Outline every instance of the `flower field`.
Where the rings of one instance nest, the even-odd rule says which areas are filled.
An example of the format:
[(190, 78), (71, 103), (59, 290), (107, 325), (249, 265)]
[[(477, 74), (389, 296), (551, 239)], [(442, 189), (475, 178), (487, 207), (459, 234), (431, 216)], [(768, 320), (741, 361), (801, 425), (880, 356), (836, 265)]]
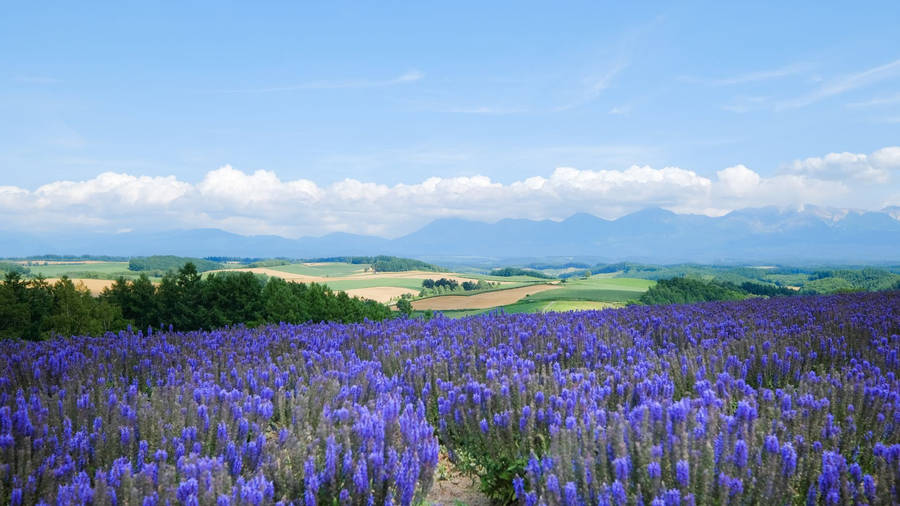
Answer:
[(819, 297), (796, 297), (676, 306), (634, 306), (617, 310), (513, 315), (493, 314), (460, 319), (403, 320), (358, 324), (281, 325), (191, 333), (151, 332), (58, 339), (36, 343), (0, 342), (0, 504), (99, 504), (416, 504), (431, 486), (441, 443), (461, 468), (480, 474), (482, 490), (498, 503), (585, 505), (589, 504), (898, 504), (900, 493), (900, 292)]

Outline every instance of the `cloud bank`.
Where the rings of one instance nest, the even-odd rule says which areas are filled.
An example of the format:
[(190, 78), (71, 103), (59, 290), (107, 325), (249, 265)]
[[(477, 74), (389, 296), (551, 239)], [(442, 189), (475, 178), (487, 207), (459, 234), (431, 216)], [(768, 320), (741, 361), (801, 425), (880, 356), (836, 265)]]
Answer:
[(760, 206), (799, 207), (807, 204), (875, 210), (900, 204), (900, 147), (887, 147), (868, 154), (834, 153), (789, 163), (769, 177), (743, 165), (727, 167), (708, 177), (680, 167), (655, 168), (635, 165), (623, 170), (583, 170), (561, 166), (547, 176), (536, 176), (504, 184), (485, 177), (431, 177), (417, 183), (392, 185), (348, 179), (324, 185), (305, 179), (285, 181), (272, 171), (245, 172), (227, 165), (207, 173), (199, 183), (184, 182), (174, 176), (152, 177), (106, 172), (86, 181), (56, 181), (32, 190), (11, 186), (0, 186), (0, 217), (9, 229), (54, 231), (94, 230), (151, 230), (212, 227), (243, 234), (277, 234), (292, 238), (340, 231), (393, 237), (408, 233), (435, 219), (449, 217), (493, 221), (504, 218), (563, 219), (579, 211), (611, 219), (647, 207), (662, 207), (677, 212), (718, 216), (735, 209)]

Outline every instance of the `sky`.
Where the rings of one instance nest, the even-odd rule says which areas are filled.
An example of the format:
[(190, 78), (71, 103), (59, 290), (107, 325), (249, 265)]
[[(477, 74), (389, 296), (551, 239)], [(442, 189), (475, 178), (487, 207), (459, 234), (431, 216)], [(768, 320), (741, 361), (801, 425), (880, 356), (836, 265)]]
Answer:
[(120, 231), (213, 227), (244, 234), (319, 235), (337, 231), (397, 237), (444, 216), (493, 221), (504, 218), (561, 219), (580, 211), (612, 219), (648, 206), (718, 216), (737, 208), (773, 205), (792, 209), (807, 205), (876, 210), (900, 203), (900, 2), (833, 3), (823, 2), (517, 2), (322, 2), (94, 2), (66, 3), (20, 2), (5, 6), (0, 28), (0, 229)]

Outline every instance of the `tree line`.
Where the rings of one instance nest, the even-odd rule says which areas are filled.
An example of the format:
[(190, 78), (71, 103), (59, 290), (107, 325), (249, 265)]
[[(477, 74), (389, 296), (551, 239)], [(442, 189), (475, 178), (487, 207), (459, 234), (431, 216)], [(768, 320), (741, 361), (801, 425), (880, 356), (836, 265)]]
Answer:
[(220, 269), (224, 267), (221, 263), (212, 260), (196, 258), (167, 255), (156, 255), (152, 256), (130, 258), (128, 267), (130, 271), (160, 273), (160, 275), (166, 272), (180, 269), (188, 263), (192, 263), (197, 271), (202, 272)]
[(141, 329), (149, 327), (180, 330), (206, 329), (243, 324), (250, 326), (278, 322), (295, 323), (328, 321), (355, 322), (365, 320), (381, 320), (391, 317), (392, 313), (386, 305), (373, 301), (349, 297), (344, 291), (336, 293), (323, 284), (289, 283), (279, 278), (268, 278), (247, 272), (221, 272), (202, 277), (192, 262), (177, 271), (169, 271), (156, 286), (143, 274), (133, 281), (121, 277), (95, 298), (83, 285), (78, 286), (66, 277), (52, 284), (42, 279), (25, 280), (18, 272), (9, 271), (0, 285), (0, 337), (35, 340), (57, 335), (95, 335), (123, 329), (131, 325)]
[(402, 272), (416, 270), (434, 272), (444, 272), (442, 268), (432, 264), (418, 260), (385, 255), (377, 256), (348, 256), (326, 257), (310, 259), (304, 260), (307, 262), (338, 262), (354, 264), (371, 264), (372, 269), (376, 272)]
[(495, 276), (505, 277), (520, 276), (528, 276), (543, 279), (555, 279), (555, 277), (536, 270), (511, 267), (493, 269), (488, 275)]
[(800, 292), (788, 288), (749, 282), (745, 282), (739, 285), (733, 283), (713, 280), (707, 281), (684, 277), (675, 277), (670, 279), (661, 279), (647, 291), (642, 294), (638, 301), (643, 304), (675, 304), (727, 300), (739, 300), (751, 297), (778, 297), (798, 295)]

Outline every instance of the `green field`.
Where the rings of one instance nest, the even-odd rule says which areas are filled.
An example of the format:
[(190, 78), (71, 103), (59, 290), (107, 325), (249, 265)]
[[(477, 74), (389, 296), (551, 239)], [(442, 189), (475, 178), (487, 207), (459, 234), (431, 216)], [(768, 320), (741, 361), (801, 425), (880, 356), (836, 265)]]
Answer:
[(552, 280), (530, 276), (493, 276), (482, 274), (465, 274), (464, 277), (480, 280), (493, 281), (503, 281), (527, 283), (534, 283), (536, 282), (545, 283)]
[[(591, 301), (566, 301), (562, 300), (546, 301), (534, 301), (526, 299), (513, 304), (489, 309), (458, 310), (444, 311), (439, 311), (445, 316), (451, 318), (458, 318), (477, 315), (499, 310), (509, 314), (552, 312), (581, 311), (590, 310), (598, 310), (616, 307), (620, 307), (622, 303), (615, 303)], [(414, 315), (422, 315), (424, 311), (417, 311)]]
[(528, 300), (537, 301), (583, 301), (606, 302), (624, 302), (636, 299), (651, 286), (656, 282), (642, 279), (625, 278), (591, 277), (586, 279), (571, 279), (561, 288), (538, 293), (530, 296)]
[(58, 278), (64, 275), (71, 277), (85, 277), (83, 276), (75, 276), (72, 274), (96, 273), (100, 279), (112, 279), (120, 275), (126, 275), (130, 274), (136, 277), (138, 274), (128, 270), (128, 262), (102, 262), (85, 264), (81, 263), (41, 265), (36, 265), (26, 266), (34, 276), (40, 275), (49, 278)]
[[(325, 277), (340, 277), (347, 276), (364, 272), (369, 266), (368, 264), (353, 264), (347, 263), (335, 262), (324, 265), (308, 265), (300, 263), (270, 267), (270, 269), (283, 272), (302, 275)], [(378, 286), (390, 286), (388, 285), (375, 285)]]
[(561, 312), (568, 311), (595, 310), (621, 306), (629, 301), (638, 299), (655, 281), (633, 278), (612, 278), (602, 275), (584, 279), (570, 279), (560, 288), (537, 293), (526, 297), (513, 304), (487, 309), (441, 311), (446, 317), (455, 318), (476, 315), (500, 309), (507, 313)]

